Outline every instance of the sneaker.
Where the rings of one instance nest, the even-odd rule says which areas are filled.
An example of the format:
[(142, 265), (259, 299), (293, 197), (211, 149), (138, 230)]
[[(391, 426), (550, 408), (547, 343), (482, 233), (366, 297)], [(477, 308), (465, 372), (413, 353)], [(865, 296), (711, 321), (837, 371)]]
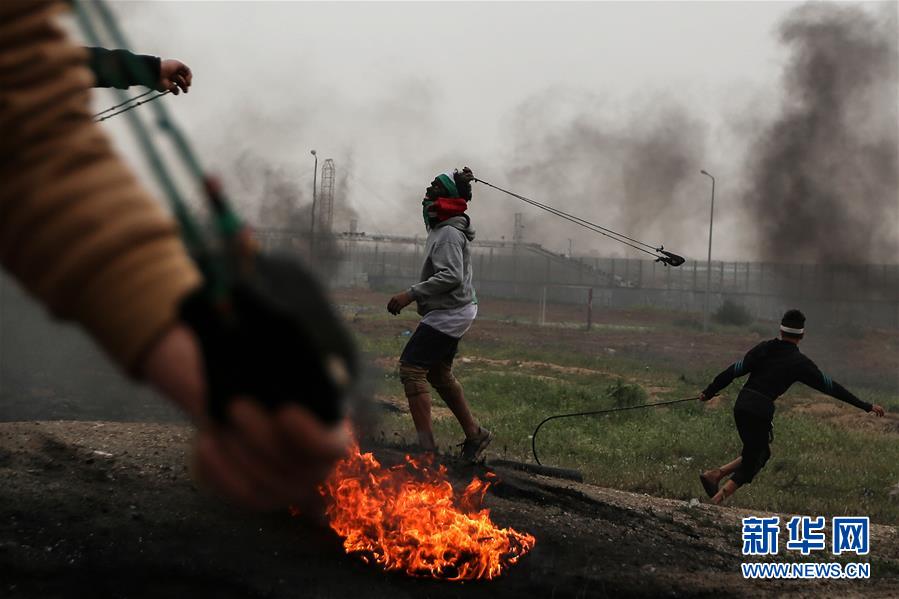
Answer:
[(471, 439), (466, 438), (464, 442), (460, 444), (462, 446), (461, 455), (463, 459), (472, 463), (477, 463), (483, 461), (485, 450), (494, 438), (494, 434), (488, 430), (481, 427), (478, 434), (475, 438)]

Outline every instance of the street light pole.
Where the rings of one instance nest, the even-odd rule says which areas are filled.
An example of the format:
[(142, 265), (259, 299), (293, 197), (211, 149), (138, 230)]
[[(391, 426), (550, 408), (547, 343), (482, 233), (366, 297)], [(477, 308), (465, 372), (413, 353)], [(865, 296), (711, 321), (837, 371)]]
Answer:
[(715, 181), (715, 177), (706, 171), (701, 169), (701, 174), (708, 176), (712, 181), (709, 238), (707, 265), (707, 273), (705, 305), (703, 324), (703, 331), (708, 331), (708, 327), (710, 307), (710, 288), (711, 266), (712, 237), (713, 229), (714, 207)]
[(315, 225), (316, 192), (317, 182), (317, 152), (313, 149), (311, 152), (315, 159), (314, 168), (313, 191), (310, 230), (310, 242), (311, 246), (314, 246)]

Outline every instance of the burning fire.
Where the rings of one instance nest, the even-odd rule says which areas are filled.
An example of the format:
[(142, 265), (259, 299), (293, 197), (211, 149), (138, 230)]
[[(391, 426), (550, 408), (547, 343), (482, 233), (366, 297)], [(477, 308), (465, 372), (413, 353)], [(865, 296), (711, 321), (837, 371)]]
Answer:
[(349, 457), (340, 462), (321, 490), (331, 501), (327, 511), (331, 526), (344, 540), (343, 544), (347, 553), (357, 553), (367, 563), (375, 562), (388, 571), (400, 571), (415, 577), (455, 580), (495, 579), (535, 546), (535, 537), (509, 528), (499, 528), (491, 521), (489, 509), (481, 508), (482, 500), (491, 483), (474, 478), (461, 495), (456, 493), (448, 479), (445, 465), (434, 468), (428, 460), (418, 460), (407, 455), (404, 463), (389, 468), (381, 465), (371, 453), (361, 453), (356, 445)]

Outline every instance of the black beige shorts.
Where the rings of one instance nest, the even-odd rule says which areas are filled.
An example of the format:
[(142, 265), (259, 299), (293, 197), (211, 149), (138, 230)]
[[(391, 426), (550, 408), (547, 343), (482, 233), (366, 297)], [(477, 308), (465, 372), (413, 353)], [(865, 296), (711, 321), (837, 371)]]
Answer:
[(459, 339), (441, 332), (426, 324), (419, 324), (415, 331), (405, 346), (400, 358), (401, 363), (428, 369), (438, 362), (452, 363), (458, 349)]

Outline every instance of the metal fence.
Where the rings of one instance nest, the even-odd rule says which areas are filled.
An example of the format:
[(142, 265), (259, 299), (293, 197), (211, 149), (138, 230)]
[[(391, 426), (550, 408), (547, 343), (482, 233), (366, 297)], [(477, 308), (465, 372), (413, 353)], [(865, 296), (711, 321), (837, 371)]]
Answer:
[[(682, 267), (672, 268), (651, 260), (585, 257), (568, 257), (550, 252), (536, 244), (489, 241), (477, 241), (472, 244), (472, 263), (477, 291), (482, 296), (542, 302), (545, 287), (550, 286), (547, 301), (558, 303), (582, 303), (584, 287), (595, 289), (594, 305), (598, 307), (652, 306), (701, 313), (705, 306), (707, 275), (709, 280), (709, 302), (712, 311), (716, 310), (728, 299), (744, 306), (757, 318), (776, 319), (788, 307), (799, 307), (816, 318), (886, 328), (899, 328), (899, 265), (835, 265), (713, 261), (708, 272), (705, 260), (688, 260)], [(424, 257), (424, 237), (355, 236), (346, 235), (330, 238), (331, 255), (318, 269), (331, 275), (332, 285), (400, 289), (417, 280)], [(264, 246), (274, 249), (296, 247), (302, 244), (286, 232), (263, 231), (260, 235)]]

